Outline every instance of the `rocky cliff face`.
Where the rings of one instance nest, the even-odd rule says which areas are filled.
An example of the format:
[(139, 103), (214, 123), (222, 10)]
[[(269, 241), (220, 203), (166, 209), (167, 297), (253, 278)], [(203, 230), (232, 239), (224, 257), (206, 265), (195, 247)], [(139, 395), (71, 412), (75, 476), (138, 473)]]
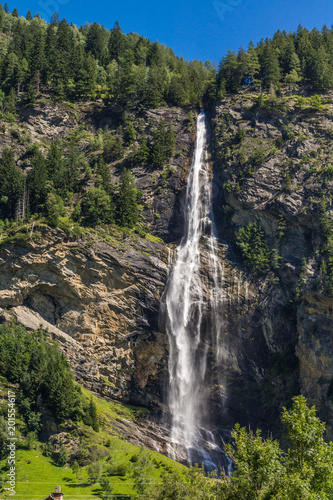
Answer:
[[(215, 217), (220, 240), (220, 256), (224, 271), (224, 303), (220, 313), (222, 328), (219, 337), (211, 340), (212, 347), (208, 355), (207, 381), (212, 394), (207, 410), (218, 428), (230, 428), (236, 421), (269, 429), (276, 427), (281, 406), (288, 405), (292, 396), (302, 391), (320, 410), (320, 416), (328, 421), (332, 410), (333, 316), (332, 299), (321, 288), (320, 254), (323, 242), (318, 209), (324, 194), (327, 200), (333, 186), (329, 170), (331, 126), (333, 111), (331, 96), (326, 96), (320, 109), (313, 108), (310, 96), (300, 100), (293, 96), (258, 98), (256, 94), (247, 93), (225, 99), (210, 113)], [(146, 111), (131, 118), (145, 128), (151, 119), (156, 124), (161, 117), (174, 125), (177, 134), (175, 154), (166, 172), (155, 170), (150, 166), (133, 168), (138, 188), (142, 193), (142, 216), (154, 237), (145, 238), (113, 229), (101, 232), (90, 230), (79, 233), (49, 228), (39, 223), (28, 227), (26, 234), (19, 233), (0, 249), (0, 305), (4, 322), (11, 315), (33, 330), (43, 323), (70, 361), (79, 382), (100, 395), (151, 407), (158, 417), (164, 411), (165, 391), (168, 379), (168, 341), (158, 322), (159, 301), (167, 279), (168, 250), (165, 244), (180, 239), (183, 228), (183, 200), (195, 133), (195, 128), (186, 111), (176, 108)], [(31, 132), (31, 141), (39, 143), (72, 131), (83, 121), (88, 131), (96, 131), (100, 126), (116, 127), (120, 119), (120, 109), (107, 109), (98, 103), (71, 111), (40, 104), (22, 114), (21, 135)], [(250, 222), (259, 222), (270, 248), (278, 251), (278, 266), (258, 279), (244, 264), (236, 242), (238, 229)], [(119, 175), (120, 161), (109, 165), (114, 180)], [(8, 127), (4, 143), (16, 140)], [(166, 451), (168, 439), (164, 438), (160, 449)], [(156, 428), (150, 446), (156, 446)], [(84, 138), (79, 148), (87, 147)]]
[[(32, 331), (43, 324), (69, 360), (79, 383), (102, 396), (149, 407), (159, 416), (164, 411), (165, 389), (167, 382), (168, 343), (165, 335), (159, 331), (158, 321), (160, 296), (164, 288), (167, 276), (168, 251), (163, 241), (176, 241), (183, 235), (183, 212), (182, 201), (195, 138), (195, 117), (189, 115), (189, 111), (178, 108), (163, 108), (156, 110), (133, 112), (130, 117), (136, 128), (149, 135), (162, 119), (171, 124), (175, 132), (175, 153), (164, 170), (155, 168), (151, 165), (130, 167), (141, 195), (141, 219), (151, 235), (143, 239), (130, 231), (121, 231), (115, 227), (98, 231), (68, 227), (64, 230), (50, 228), (40, 222), (18, 227), (2, 244), (0, 250), (0, 305), (2, 322), (9, 321), (12, 317)], [(101, 102), (72, 106), (64, 104), (53, 105), (48, 101), (41, 100), (35, 105), (21, 110), (19, 122), (3, 123), (0, 152), (9, 145), (14, 151), (17, 162), (25, 172), (30, 169), (29, 156), (25, 154), (26, 146), (36, 144), (46, 153), (49, 140), (69, 138), (74, 133), (80, 152), (86, 152), (92, 162), (101, 155), (101, 150), (91, 150), (89, 143), (101, 129), (117, 130), (123, 119), (123, 110), (114, 106), (107, 107)], [(140, 426), (132, 430), (128, 435), (142, 444), (165, 452), (168, 438), (162, 439), (163, 430), (152, 422), (147, 423), (147, 417), (142, 428), (152, 427), (145, 438)], [(121, 169), (126, 163), (129, 152), (125, 148), (124, 157), (109, 164), (112, 182), (117, 183)]]
[[(90, 389), (103, 395), (148, 405), (157, 404), (161, 399), (162, 382), (165, 376), (166, 344), (158, 329), (157, 321), (160, 295), (166, 278), (165, 250), (161, 244), (138, 238), (128, 237), (121, 241), (111, 236), (109, 241), (104, 241), (92, 234), (80, 240), (70, 236), (58, 229), (53, 231), (44, 226), (36, 226), (27, 242), (16, 242), (1, 251), (1, 282), (0, 305), (14, 314), (22, 324), (30, 328), (38, 328), (39, 323), (44, 324), (61, 344), (62, 349), (70, 361), (79, 381)], [(146, 389), (149, 378), (151, 387)]]
[(321, 266), (325, 237), (321, 227), (322, 207), (324, 202), (326, 214), (330, 215), (333, 186), (330, 173), (333, 102), (331, 94), (318, 98), (307, 95), (261, 96), (243, 93), (226, 99), (217, 106), (212, 117), (215, 165), (215, 205), (220, 236), (231, 244), (229, 258), (241, 262), (236, 240), (238, 229), (252, 222), (260, 223), (271, 250), (279, 257), (275, 269), (259, 279), (237, 265), (249, 282), (250, 297), (247, 302), (245, 315), (238, 320), (239, 306), (231, 310), (231, 322), (237, 324), (238, 331), (227, 328), (228, 345), (237, 346), (237, 364), (227, 372), (233, 395), (228, 404), (237, 404), (244, 389), (245, 408), (254, 415), (260, 406), (260, 415), (269, 423), (279, 406), (287, 404), (291, 395), (300, 391), (320, 410), (320, 416), (330, 424), (332, 405), (332, 299), (324, 288), (325, 277)]

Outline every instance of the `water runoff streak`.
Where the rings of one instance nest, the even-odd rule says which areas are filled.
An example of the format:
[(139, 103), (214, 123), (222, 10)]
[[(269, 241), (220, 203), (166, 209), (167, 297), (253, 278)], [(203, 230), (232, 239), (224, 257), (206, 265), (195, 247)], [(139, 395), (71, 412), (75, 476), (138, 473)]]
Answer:
[[(204, 335), (207, 312), (210, 316), (209, 324), (216, 329), (215, 337), (218, 333), (218, 309), (223, 299), (223, 271), (217, 255), (218, 246), (214, 231), (214, 225), (211, 206), (211, 184), (209, 176), (209, 164), (206, 151), (206, 119), (205, 114), (202, 110), (198, 117), (196, 145), (194, 156), (188, 179), (185, 203), (185, 232), (178, 249), (162, 299), (161, 316), (167, 332), (170, 347), (169, 362), (169, 384), (168, 402), (172, 420), (171, 429), (172, 449), (169, 453), (174, 456), (178, 446), (185, 448), (190, 462), (203, 462), (208, 469), (216, 468), (215, 456), (223, 452), (216, 444), (213, 434), (203, 425), (203, 410), (207, 396), (204, 381), (206, 372), (208, 344), (215, 334)], [(205, 280), (201, 272), (204, 262), (210, 278)]]

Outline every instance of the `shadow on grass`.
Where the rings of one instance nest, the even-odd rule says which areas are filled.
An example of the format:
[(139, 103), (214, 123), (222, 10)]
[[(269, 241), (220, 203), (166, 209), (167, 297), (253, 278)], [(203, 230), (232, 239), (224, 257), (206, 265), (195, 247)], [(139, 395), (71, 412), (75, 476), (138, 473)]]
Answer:
[(99, 486), (100, 487), (97, 487), (91, 491), (96, 495), (101, 495), (103, 493), (103, 489)]
[(77, 482), (73, 482), (75, 483), (67, 483), (66, 486), (70, 488), (79, 488), (83, 487), (82, 488), (91, 486), (91, 483), (87, 483), (81, 482), (83, 483)]

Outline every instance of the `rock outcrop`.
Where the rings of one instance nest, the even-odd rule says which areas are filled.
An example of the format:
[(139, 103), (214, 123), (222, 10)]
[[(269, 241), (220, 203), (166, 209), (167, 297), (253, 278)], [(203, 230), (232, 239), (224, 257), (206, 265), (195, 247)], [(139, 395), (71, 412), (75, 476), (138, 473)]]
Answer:
[[(319, 222), (319, 209), (324, 196), (329, 211), (331, 206), (332, 176), (329, 169), (331, 126), (333, 115), (332, 97), (328, 95), (321, 111), (299, 103), (295, 96), (270, 97), (263, 103), (251, 92), (224, 99), (211, 113), (214, 208), (216, 225), (220, 241), (220, 257), (224, 271), (224, 302), (220, 312), (221, 330), (218, 338), (209, 340), (207, 380), (211, 395), (206, 411), (217, 428), (230, 428), (236, 423), (278, 430), (278, 418), (282, 406), (289, 404), (292, 396), (302, 392), (319, 410), (321, 417), (330, 422), (333, 405), (333, 299), (323, 290), (320, 257), (324, 242)], [(0, 305), (4, 322), (12, 315), (29, 329), (45, 327), (71, 362), (77, 381), (102, 396), (146, 406), (154, 410), (154, 416), (129, 432), (132, 440), (166, 452), (169, 443), (167, 433), (156, 426), (155, 417), (167, 412), (164, 405), (168, 376), (168, 340), (158, 323), (160, 298), (166, 282), (168, 254), (166, 245), (179, 240), (183, 231), (183, 204), (187, 175), (194, 144), (195, 128), (186, 111), (177, 108), (144, 111), (132, 117), (149, 134), (148, 122), (158, 123), (162, 118), (173, 125), (177, 134), (175, 154), (163, 171), (135, 165), (132, 170), (141, 194), (142, 216), (145, 226), (154, 237), (144, 238), (114, 229), (100, 234), (90, 229), (78, 235), (38, 224), (25, 235), (20, 233), (0, 249)], [(41, 106), (22, 114), (22, 135), (30, 131), (32, 143), (64, 135), (83, 121), (90, 132), (105, 127), (116, 129), (122, 111), (97, 104), (83, 105), (74, 112), (56, 110)], [(236, 243), (238, 229), (256, 221), (263, 228), (269, 249), (277, 251), (277, 265), (261, 277), (249, 272)], [(113, 180), (117, 181), (122, 161), (109, 164)], [(8, 128), (3, 145), (14, 141)], [(78, 147), (85, 149), (88, 141), (84, 137)], [(203, 268), (204, 289), (208, 279)], [(148, 440), (144, 441), (142, 435), (147, 431)], [(207, 337), (211, 330), (207, 319)]]
[(108, 396), (151, 406), (162, 400), (160, 393), (161, 384), (166, 368), (166, 347), (158, 331), (159, 297), (165, 283), (167, 271), (165, 250), (161, 244), (129, 236), (123, 240), (113, 239), (113, 243), (108, 243), (93, 235), (87, 239), (77, 240), (58, 229), (53, 231), (44, 226), (36, 226), (32, 238), (25, 242), (17, 242), (1, 250), (0, 273), (0, 307), (7, 309), (17, 318), (18, 322), (30, 329), (38, 328), (39, 324), (48, 329), (53, 338), (59, 342), (62, 349), (70, 361), (79, 382), (94, 391)]
[[(325, 239), (321, 225), (321, 208), (325, 202), (328, 217), (331, 209), (333, 184), (329, 171), (331, 148), (331, 132), (333, 113), (332, 95), (322, 96), (322, 106), (315, 106), (310, 95), (301, 100), (292, 95), (274, 96), (260, 96), (246, 92), (224, 99), (212, 113), (213, 143), (215, 166), (215, 211), (220, 237), (231, 244), (229, 256), (250, 283), (251, 296), (244, 315), (236, 306), (230, 313), (231, 326), (226, 328), (231, 345), (237, 346), (231, 358), (238, 361), (227, 377), (230, 391), (227, 405), (235, 418), (234, 408), (241, 400), (245, 403), (243, 407), (251, 421), (259, 407), (261, 416), (270, 427), (281, 406), (289, 404), (292, 395), (301, 392), (308, 398), (310, 404), (315, 404), (321, 417), (331, 426), (332, 399), (332, 334), (333, 328), (332, 300), (323, 287), (325, 278), (321, 269)], [(252, 275), (241, 264), (241, 255), (236, 243), (237, 233), (240, 227), (246, 226), (251, 222), (258, 223), (263, 230), (270, 249), (278, 259), (278, 265), (262, 278)]]

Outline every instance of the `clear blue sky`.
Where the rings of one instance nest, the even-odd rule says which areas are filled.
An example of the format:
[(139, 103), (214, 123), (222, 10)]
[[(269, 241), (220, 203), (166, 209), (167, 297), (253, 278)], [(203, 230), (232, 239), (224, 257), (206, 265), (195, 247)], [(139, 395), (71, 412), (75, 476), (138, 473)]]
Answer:
[[(17, 0), (7, 0), (10, 10), (17, 6), (20, 15), (25, 15), (29, 8), (34, 15), (38, 11), (41, 16), (49, 21), (51, 13), (57, 10), (59, 17), (78, 25), (88, 22), (98, 22), (107, 28), (111, 28), (117, 19), (124, 32), (137, 32), (153, 41), (157, 40), (171, 47), (177, 55), (189, 59), (214, 60), (217, 64), (228, 49), (237, 51), (241, 45), (246, 48), (250, 40), (256, 42), (263, 38), (272, 36), (277, 29), (296, 30), (299, 23), (311, 30), (314, 26), (319, 29), (325, 24), (330, 28), (333, 23), (333, 0), (327, 0), (185, 0), (181, 1), (141, 0)], [(6, 0), (0, 0), (3, 4)]]

